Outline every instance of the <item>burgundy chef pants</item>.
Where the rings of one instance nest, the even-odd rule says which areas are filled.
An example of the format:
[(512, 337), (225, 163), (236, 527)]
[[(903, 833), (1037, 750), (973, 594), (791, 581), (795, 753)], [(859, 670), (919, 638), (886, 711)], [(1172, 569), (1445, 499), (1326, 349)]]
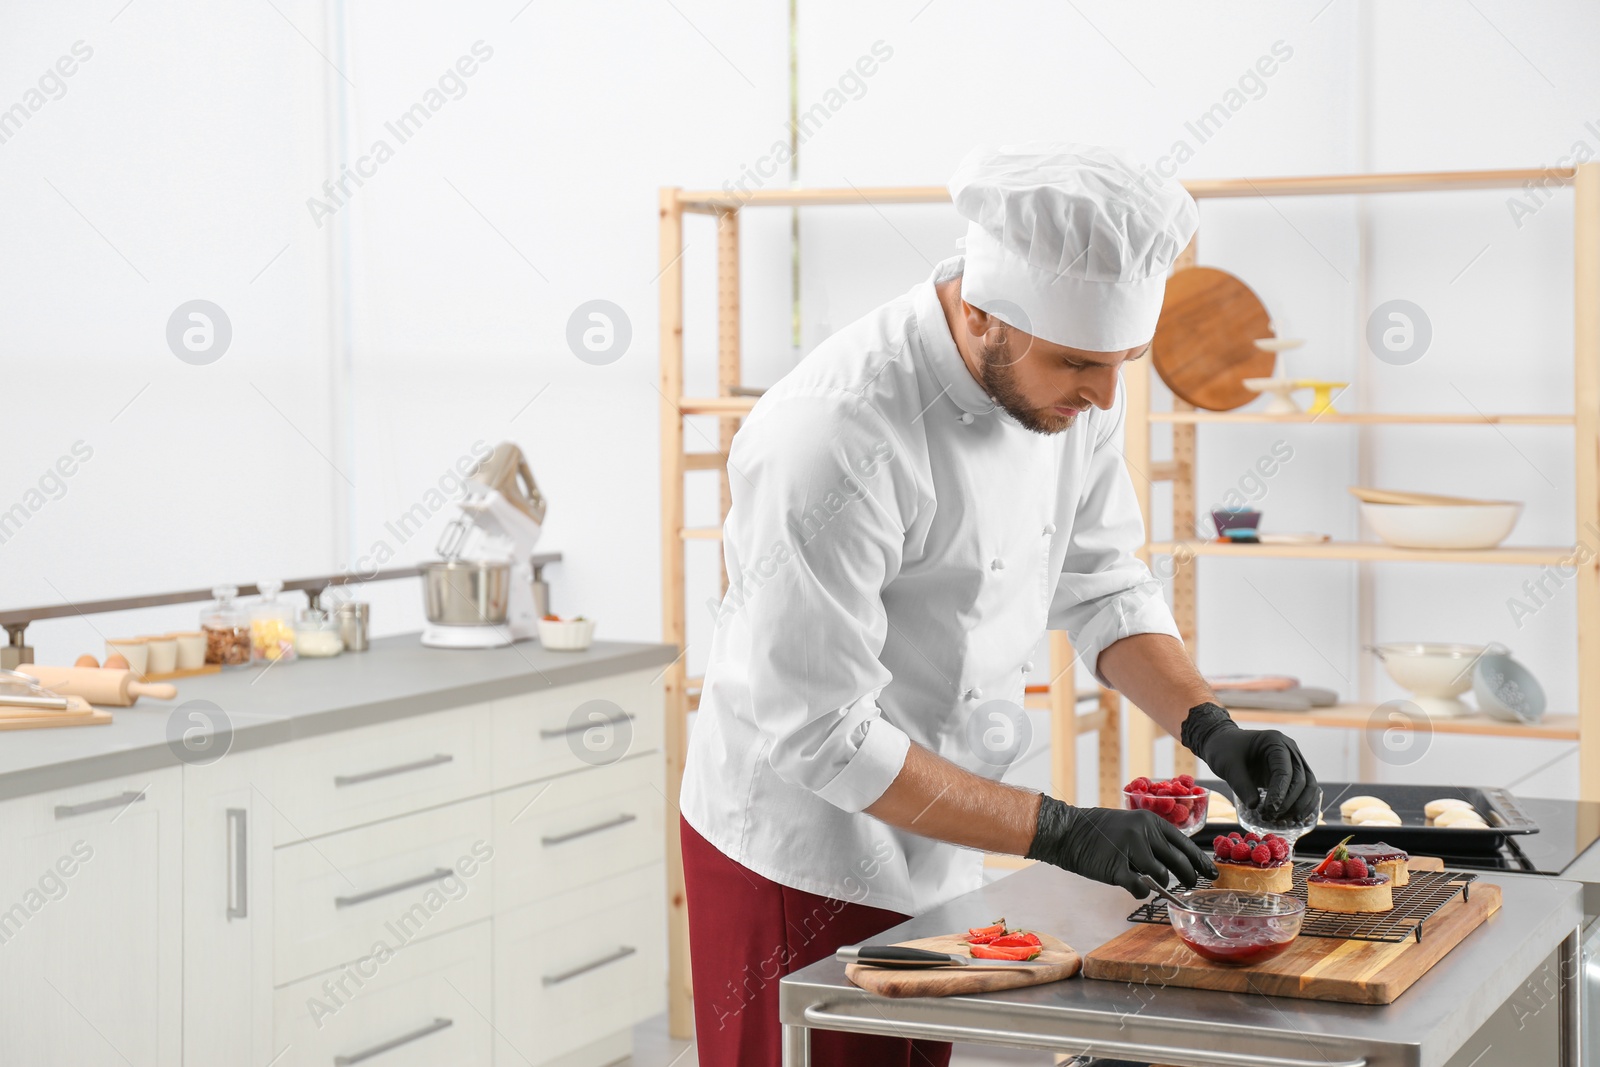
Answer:
[[(841, 946), (859, 943), (909, 918), (898, 913), (811, 894), (775, 883), (733, 861), (680, 819), (690, 938), (699, 1067), (781, 1067), (781, 1028), (778, 1011), (778, 980), (784, 975), (832, 954)], [(945, 1043), (813, 1030), (810, 1038), (814, 1067), (947, 1067), (952, 1049)]]

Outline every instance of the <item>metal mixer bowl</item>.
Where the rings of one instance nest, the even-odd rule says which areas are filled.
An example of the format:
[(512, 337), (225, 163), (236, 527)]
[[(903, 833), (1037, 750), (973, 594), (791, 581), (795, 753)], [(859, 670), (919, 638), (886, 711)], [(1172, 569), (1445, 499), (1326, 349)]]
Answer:
[(426, 618), (432, 624), (466, 626), (503, 624), (507, 621), (511, 570), (510, 562), (452, 560), (431, 562), (425, 565), (423, 572)]

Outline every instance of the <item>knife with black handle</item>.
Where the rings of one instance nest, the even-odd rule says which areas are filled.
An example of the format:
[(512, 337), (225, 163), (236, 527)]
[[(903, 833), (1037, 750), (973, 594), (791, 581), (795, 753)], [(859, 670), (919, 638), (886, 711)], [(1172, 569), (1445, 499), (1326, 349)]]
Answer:
[(840, 948), (836, 953), (836, 958), (847, 963), (851, 962), (878, 967), (901, 969), (918, 969), (948, 967), (1015, 967), (1038, 966), (1038, 961), (976, 959), (960, 955), (900, 946), (857, 945)]

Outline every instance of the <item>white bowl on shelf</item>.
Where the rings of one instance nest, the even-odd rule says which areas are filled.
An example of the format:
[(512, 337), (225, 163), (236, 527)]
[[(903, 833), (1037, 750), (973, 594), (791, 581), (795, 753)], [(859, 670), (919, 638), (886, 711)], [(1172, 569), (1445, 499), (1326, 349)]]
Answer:
[(1382, 540), (1397, 547), (1420, 549), (1484, 549), (1496, 547), (1510, 534), (1520, 515), (1522, 504), (1514, 502), (1493, 502), (1479, 505), (1361, 504), (1362, 516)]
[(586, 619), (560, 620), (540, 619), (538, 623), (539, 638), (542, 645), (547, 649), (555, 651), (582, 651), (590, 647), (593, 637), (595, 621)]
[(1470, 713), (1471, 709), (1457, 698), (1473, 686), (1474, 666), (1486, 650), (1483, 646), (1448, 643), (1403, 642), (1368, 646), (1382, 661), (1389, 676), (1399, 685), (1410, 692), (1417, 707), (1429, 716), (1448, 718)]

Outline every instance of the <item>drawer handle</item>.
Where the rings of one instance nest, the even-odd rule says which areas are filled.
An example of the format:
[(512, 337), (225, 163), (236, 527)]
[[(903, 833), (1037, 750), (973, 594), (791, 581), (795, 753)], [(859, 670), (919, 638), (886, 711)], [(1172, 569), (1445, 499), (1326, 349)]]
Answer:
[(540, 729), (540, 737), (544, 740), (549, 740), (587, 731), (591, 729), (621, 724), (630, 721), (635, 717), (631, 714), (625, 714), (621, 716), (597, 721), (582, 722), (558, 729)]
[(352, 1055), (335, 1055), (333, 1062), (336, 1067), (349, 1067), (453, 1026), (453, 1020), (448, 1018), (435, 1018), (431, 1023), (409, 1033), (374, 1046)]
[(57, 820), (91, 813), (117, 807), (123, 807), (146, 799), (144, 791), (128, 791), (113, 797), (71, 805), (57, 805), (54, 809), (54, 815)]
[(226, 810), (229, 849), (234, 861), (229, 865), (226, 916), (227, 920), (248, 918), (248, 811), (241, 808), (230, 808)]
[(633, 822), (637, 820), (637, 815), (630, 813), (625, 813), (609, 820), (587, 827), (557, 835), (543, 836), (541, 840), (544, 846), (556, 845)]
[(438, 754), (428, 758), (407, 764), (351, 775), (343, 775), (335, 776), (334, 783), (336, 787), (343, 787), (367, 782), (372, 780), (429, 768), (454, 761), (453, 754)]
[(448, 868), (437, 868), (432, 872), (385, 887), (350, 896), (335, 897), (336, 908), (342, 908), (359, 904), (374, 899), (440, 880), (450, 876), (455, 872)]
[(547, 987), (557, 985), (604, 966), (632, 955), (638, 951), (635, 947), (623, 945), (611, 954), (574, 968), (554, 975), (546, 975), (542, 977), (542, 984)]

